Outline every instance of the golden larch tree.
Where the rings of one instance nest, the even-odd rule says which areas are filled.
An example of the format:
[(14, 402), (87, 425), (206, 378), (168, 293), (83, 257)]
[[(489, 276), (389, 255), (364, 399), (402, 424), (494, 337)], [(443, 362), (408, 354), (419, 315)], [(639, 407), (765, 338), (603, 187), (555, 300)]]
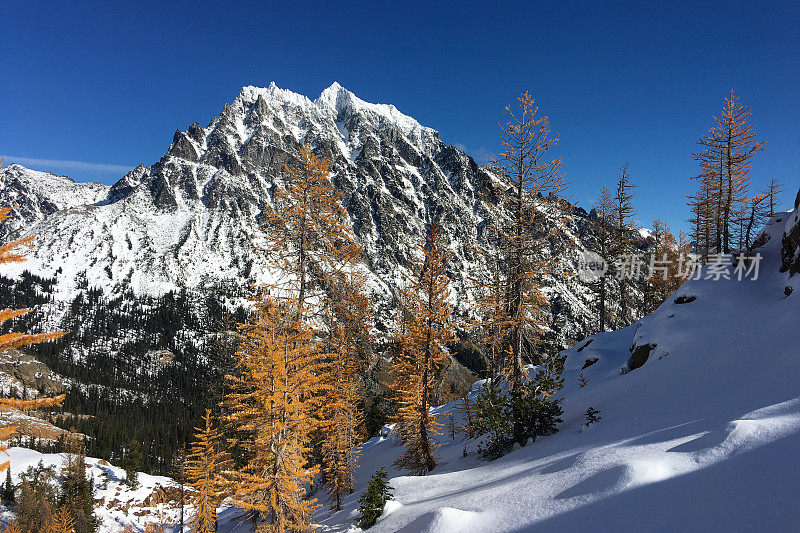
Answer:
[(283, 282), (275, 286), (276, 292), (296, 302), (302, 320), (314, 320), (314, 328), (323, 327), (317, 334), (324, 339), (325, 360), (332, 372), (322, 375), (328, 382), (326, 388), (330, 392), (325, 410), (310, 415), (319, 418), (319, 430), (314, 433), (314, 447), (320, 452), (322, 477), (330, 493), (333, 509), (341, 509), (341, 497), (353, 490), (353, 470), (355, 466), (355, 450), (363, 416), (359, 407), (362, 397), (359, 381), (364, 361), (364, 347), (369, 344), (368, 336), (371, 305), (365, 294), (363, 277), (359, 273), (358, 265), (362, 250), (353, 232), (339, 193), (330, 180), (330, 161), (313, 153), (309, 145), (301, 147), (297, 166), (284, 166), (284, 179), (277, 183), (272, 198), (272, 207), (267, 209), (263, 228), (268, 238), (268, 250), (274, 267), (283, 274)]
[(73, 533), (74, 529), (75, 523), (66, 508), (62, 507), (54, 514), (51, 520), (48, 524), (46, 532), (49, 533)]
[(249, 322), (240, 326), (240, 345), (237, 353), (236, 372), (228, 377), (231, 389), (224, 401), (225, 420), (234, 436), (230, 443), (244, 454), (244, 464), (230, 475), (234, 504), (253, 516), (258, 532), (306, 531), (311, 529), (310, 523), (316, 501), (307, 496), (307, 487), (318, 470), (309, 463), (311, 435), (319, 426), (317, 414), (328, 390), (325, 376), (329, 370), (323, 362), (323, 353), (297, 301), (274, 298), (263, 289), (256, 298)]
[(780, 199), (779, 195), (783, 192), (784, 188), (780, 180), (773, 175), (770, 180), (765, 191), (767, 198), (767, 210), (768, 208), (767, 216), (771, 218), (776, 212), (776, 206)]
[(644, 297), (644, 314), (650, 314), (656, 309), (674, 292), (680, 287), (685, 280), (687, 274), (681, 270), (681, 263), (686, 261), (688, 252), (681, 243), (677, 241), (666, 221), (655, 218), (652, 224), (652, 243), (650, 264), (653, 268), (649, 271), (649, 275), (643, 287)]
[[(540, 343), (542, 333), (549, 327), (549, 300), (541, 282), (555, 269), (548, 248), (549, 240), (563, 228), (569, 202), (559, 197), (566, 189), (562, 158), (549, 158), (550, 151), (557, 145), (558, 135), (552, 132), (549, 117), (540, 113), (532, 95), (526, 92), (518, 97), (516, 105), (505, 107), (507, 122), (501, 126), (501, 151), (493, 161), (500, 175), (509, 185), (507, 192), (501, 194), (501, 201), (507, 216), (502, 218), (493, 229), (497, 246), (485, 248), (485, 253), (495, 257), (498, 264), (496, 279), (487, 278), (483, 293), (490, 303), (483, 311), (490, 311), (494, 300), (501, 299), (504, 309), (484, 314), (484, 319), (501, 328), (491, 335), (492, 341), (502, 343), (495, 348), (500, 356), (501, 369), (507, 377), (513, 406), (520, 405), (524, 387), (525, 362)], [(522, 445), (527, 441), (522, 414), (515, 407), (512, 411), (514, 439)]]
[(321, 418), (321, 467), (323, 479), (330, 495), (332, 510), (342, 510), (342, 497), (354, 491), (354, 476), (358, 454), (357, 446), (363, 436), (363, 413), (360, 406), (363, 395), (361, 377), (365, 371), (371, 349), (372, 303), (366, 293), (364, 276), (354, 271), (329, 277), (330, 295), (325, 304), (324, 321), (327, 332), (325, 349), (330, 366), (328, 377), (330, 390)]
[(715, 210), (716, 202), (713, 190), (713, 180), (704, 178), (702, 175), (697, 177), (699, 183), (697, 192), (688, 197), (691, 215), (689, 219), (691, 230), (691, 236), (695, 243), (695, 251), (704, 260), (708, 258), (709, 254), (717, 253), (721, 242), (721, 232), (718, 233), (719, 219)]
[(22, 532), (17, 521), (18, 520), (12, 520), (4, 530), (4, 533), (22, 533)]
[(301, 308), (306, 306), (309, 296), (322, 286), (321, 277), (342, 263), (354, 261), (362, 251), (353, 235), (346, 211), (342, 205), (341, 196), (330, 181), (330, 161), (313, 153), (311, 146), (305, 145), (300, 149), (299, 165), (284, 167), (285, 178), (276, 184), (272, 198), (272, 207), (265, 209), (265, 219), (262, 227), (268, 238), (268, 249), (274, 266), (287, 275), (287, 284)]
[(713, 245), (716, 253), (730, 253), (737, 246), (742, 247), (743, 242), (734, 243), (737, 216), (746, 211), (749, 200), (750, 173), (755, 154), (764, 149), (765, 141), (757, 141), (753, 123), (747, 124), (752, 114), (751, 108), (742, 105), (732, 89), (729, 96), (725, 99), (721, 115), (713, 117), (715, 124), (697, 143), (705, 150), (692, 156), (701, 165), (701, 173), (698, 177), (710, 199), (706, 206), (714, 227)]
[(399, 323), (396, 335), (400, 352), (395, 356), (391, 369), (392, 380), (391, 388), (397, 400), (398, 410), (396, 417), (400, 436), (405, 446), (405, 450), (395, 463), (399, 468), (405, 468), (418, 475), (423, 475), (433, 469), (437, 463), (435, 436), (440, 435), (439, 424), (430, 410), (432, 393), (442, 378), (442, 373), (448, 362), (446, 343), (454, 339), (454, 328), (451, 317), (453, 307), (450, 301), (450, 281), (445, 271), (452, 255), (445, 247), (437, 221), (433, 221), (428, 226), (425, 246), (421, 248), (423, 259), (412, 264), (412, 272), (407, 281), (408, 285), (400, 291)]
[(189, 449), (183, 469), (187, 483), (194, 489), (191, 500), (195, 509), (195, 513), (190, 522), (190, 526), (194, 532), (203, 533), (212, 533), (217, 530), (217, 507), (224, 498), (228, 487), (227, 480), (223, 477), (225, 472), (229, 470), (232, 464), (229, 455), (223, 445), (222, 435), (220, 429), (214, 426), (211, 411), (207, 409), (203, 421), (203, 427), (196, 428), (195, 439)]

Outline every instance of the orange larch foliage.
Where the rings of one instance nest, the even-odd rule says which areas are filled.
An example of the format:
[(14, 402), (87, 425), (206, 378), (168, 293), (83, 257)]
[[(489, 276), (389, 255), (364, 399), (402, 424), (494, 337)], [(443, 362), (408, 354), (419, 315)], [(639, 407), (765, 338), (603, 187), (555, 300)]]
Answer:
[[(750, 201), (749, 194), (750, 172), (755, 154), (764, 149), (765, 141), (755, 141), (754, 124), (748, 124), (752, 109), (742, 105), (732, 89), (729, 96), (725, 99), (721, 115), (713, 117), (716, 124), (697, 142), (705, 150), (692, 156), (700, 164), (701, 172), (696, 178), (700, 183), (700, 192), (690, 199), (693, 212), (694, 236), (698, 246), (706, 252), (711, 249), (713, 253), (729, 253), (737, 247), (744, 248), (746, 243), (735, 243), (734, 227), (737, 215), (743, 213)], [(697, 213), (702, 213), (701, 221), (696, 220)]]
[[(484, 250), (484, 255), (495, 255), (496, 266), (494, 276), (487, 277), (477, 291), (484, 299), (481, 322), (485, 323), (498, 360), (499, 371), (508, 378), (513, 405), (517, 405), (517, 396), (521, 395), (528, 347), (536, 348), (549, 322), (549, 300), (541, 285), (541, 280), (556, 269), (547, 249), (549, 239), (564, 228), (565, 215), (571, 204), (560, 196), (567, 188), (560, 158), (549, 159), (548, 152), (557, 145), (558, 135), (552, 133), (549, 118), (540, 114), (532, 95), (526, 92), (518, 97), (516, 105), (506, 107), (507, 122), (501, 126), (501, 152), (493, 161), (500, 175), (509, 184), (508, 191), (500, 193), (500, 198), (510, 216), (491, 229), (496, 248)], [(523, 434), (522, 417), (515, 415), (513, 424), (515, 437), (522, 444), (527, 440)]]
[(259, 532), (308, 531), (316, 504), (307, 494), (307, 487), (318, 469), (309, 463), (311, 434), (320, 427), (317, 414), (330, 388), (325, 377), (329, 370), (323, 359), (323, 351), (297, 300), (279, 300), (261, 290), (254, 303), (254, 311), (248, 323), (240, 325), (240, 342), (234, 375), (228, 376), (231, 390), (224, 401), (225, 420), (234, 436), (230, 443), (244, 454), (244, 465), (231, 473), (231, 489), (235, 505), (253, 516)]
[(317, 156), (308, 145), (301, 147), (298, 165), (284, 167), (285, 178), (277, 186), (273, 195), (273, 207), (267, 210), (263, 228), (269, 239), (268, 247), (275, 267), (284, 274), (285, 280), (272, 289), (297, 303), (302, 319), (314, 321), (314, 327), (322, 327), (318, 334), (324, 341), (324, 359), (331, 371), (322, 375), (330, 392), (326, 400), (325, 409), (310, 415), (317, 418), (321, 429), (315, 433), (315, 444), (320, 448), (322, 477), (331, 495), (333, 509), (341, 509), (341, 497), (353, 490), (353, 472), (356, 462), (355, 447), (360, 436), (362, 414), (359, 406), (362, 398), (359, 380), (369, 343), (371, 304), (365, 294), (363, 277), (359, 274), (358, 263), (362, 249), (354, 235), (339, 194), (329, 179), (330, 163), (328, 158)]
[(304, 145), (300, 150), (299, 166), (284, 166), (285, 179), (277, 185), (273, 194), (273, 206), (265, 210), (265, 220), (262, 227), (269, 239), (268, 248), (275, 266), (287, 275), (286, 285), (292, 290), (300, 307), (306, 306), (308, 297), (320, 286), (316, 274), (338, 269), (338, 265), (354, 262), (361, 252), (361, 248), (355, 240), (338, 192), (329, 179), (330, 163), (327, 158), (315, 155), (310, 146)]
[(447, 364), (448, 352), (445, 344), (454, 339), (454, 329), (451, 317), (450, 288), (446, 270), (451, 254), (444, 246), (437, 221), (429, 223), (426, 244), (422, 249), (424, 260), (412, 264), (412, 275), (408, 280), (408, 286), (400, 291), (400, 322), (397, 329), (396, 338), (400, 349), (393, 362), (391, 388), (398, 402), (397, 422), (400, 436), (405, 445), (405, 450), (396, 463), (400, 468), (405, 468), (418, 475), (422, 475), (433, 469), (437, 462), (435, 437), (441, 433), (435, 416), (430, 413), (432, 391), (442, 379), (442, 373)]
[(47, 533), (73, 533), (75, 523), (66, 508), (62, 507), (54, 514), (47, 527)]
[(217, 530), (217, 508), (219, 504), (225, 497), (228, 486), (227, 480), (223, 477), (225, 472), (229, 470), (232, 463), (223, 443), (221, 431), (213, 423), (210, 409), (206, 411), (203, 427), (196, 428), (195, 441), (190, 447), (183, 468), (188, 485), (194, 489), (191, 500), (195, 509), (195, 514), (190, 522), (191, 530), (200, 533), (212, 533)]
[(22, 533), (22, 532), (17, 521), (13, 519), (4, 530), (4, 533)]
[(330, 371), (327, 376), (330, 384), (330, 392), (322, 413), (321, 467), (323, 478), (331, 498), (331, 510), (342, 509), (342, 497), (354, 491), (354, 471), (357, 465), (358, 452), (356, 448), (363, 436), (363, 415), (360, 406), (363, 395), (361, 379), (369, 358), (371, 346), (372, 303), (366, 294), (364, 277), (356, 272), (332, 277), (330, 296), (325, 307), (324, 319), (327, 335), (325, 350), (330, 363)]

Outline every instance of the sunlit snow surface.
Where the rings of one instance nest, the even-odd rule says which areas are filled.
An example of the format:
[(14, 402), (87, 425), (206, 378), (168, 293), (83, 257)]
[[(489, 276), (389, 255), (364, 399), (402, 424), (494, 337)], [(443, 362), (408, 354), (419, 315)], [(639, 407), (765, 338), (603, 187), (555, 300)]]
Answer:
[[(371, 531), (443, 532), (470, 531), (724, 531), (759, 530), (796, 531), (800, 526), (800, 509), (796, 502), (800, 481), (800, 327), (800, 280), (779, 272), (779, 245), (787, 219), (794, 220), (793, 213), (782, 213), (766, 228), (771, 241), (758, 251), (764, 256), (758, 281), (689, 281), (652, 315), (623, 330), (595, 336), (588, 346), (584, 340), (567, 352), (564, 422), (559, 432), (489, 464), (476, 457), (476, 442), (457, 442), (443, 445), (441, 466), (425, 477), (411, 477), (390, 468), (397, 504)], [(358, 491), (348, 499), (346, 509), (333, 515), (323, 510), (318, 515), (321, 531), (346, 531), (353, 528), (352, 512), (370, 474), (381, 465), (390, 464), (401, 450), (391, 438), (375, 438), (364, 445)], [(643, 367), (623, 374), (634, 340), (637, 345), (652, 343), (657, 345)], [(602, 420), (587, 429), (583, 427), (585, 409), (591, 406), (601, 411)], [(694, 295), (698, 299), (688, 304), (673, 303), (678, 295)], [(580, 372), (589, 380), (584, 389), (577, 386)], [(588, 358), (599, 359), (593, 366), (581, 369)], [(784, 287), (794, 285), (794, 295), (785, 297)]]

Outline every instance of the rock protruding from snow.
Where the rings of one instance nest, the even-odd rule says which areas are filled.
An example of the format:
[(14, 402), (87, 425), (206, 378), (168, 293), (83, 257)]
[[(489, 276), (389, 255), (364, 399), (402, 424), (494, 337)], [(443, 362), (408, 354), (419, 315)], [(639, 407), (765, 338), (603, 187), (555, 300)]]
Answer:
[(800, 203), (800, 192), (799, 190), (795, 203), (795, 208), (794, 213), (789, 213), (778, 215), (786, 218), (785, 227), (781, 241), (781, 251), (782, 269), (789, 272), (791, 277), (800, 271), (800, 209), (797, 208)]

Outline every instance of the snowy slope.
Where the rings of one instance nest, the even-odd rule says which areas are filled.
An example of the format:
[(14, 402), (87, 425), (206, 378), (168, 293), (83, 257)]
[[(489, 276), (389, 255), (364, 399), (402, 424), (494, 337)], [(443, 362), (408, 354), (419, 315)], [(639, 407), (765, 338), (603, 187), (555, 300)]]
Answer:
[[(488, 464), (475, 455), (476, 442), (453, 442), (442, 447), (443, 463), (426, 477), (404, 476), (392, 469), (396, 501), (387, 505), (387, 513), (371, 531), (437, 532), (514, 531), (687, 531), (798, 530), (800, 510), (795, 502), (800, 486), (800, 373), (800, 331), (796, 325), (800, 310), (800, 277), (781, 272), (780, 249), (783, 233), (797, 217), (792, 213), (777, 215), (765, 229), (770, 241), (757, 251), (764, 255), (758, 280), (691, 280), (650, 316), (625, 329), (591, 337), (567, 351), (564, 422), (557, 433)], [(369, 474), (379, 466), (391, 463), (400, 451), (392, 438), (370, 440), (365, 446), (359, 480), (362, 491)], [(319, 514), (324, 531), (346, 531), (354, 521), (357, 493), (348, 501), (348, 509), (330, 516), (324, 511)], [(630, 371), (631, 346), (656, 345), (644, 365)], [(588, 406), (601, 410), (602, 420), (586, 429), (581, 426)], [(678, 296), (696, 296), (691, 303), (676, 304)], [(581, 372), (589, 381), (583, 389), (577, 386)], [(787, 285), (795, 289), (790, 296), (784, 296)], [(598, 362), (582, 370), (588, 359)], [(438, 409), (452, 412), (452, 405)], [(461, 457), (465, 445), (469, 455)]]
[[(389, 466), (396, 495), (372, 532), (434, 532), (613, 531), (794, 531), (800, 523), (800, 512), (795, 503), (800, 483), (800, 391), (797, 368), (800, 358), (800, 333), (797, 328), (800, 278), (780, 272), (784, 231), (790, 233), (800, 220), (794, 212), (777, 215), (764, 230), (766, 244), (757, 251), (763, 255), (758, 280), (696, 280), (688, 282), (652, 315), (621, 331), (592, 336), (566, 351), (565, 421), (556, 435), (543, 438), (496, 461), (486, 463), (476, 455), (477, 442), (443, 439), (441, 463), (433, 473), (425, 477), (406, 476)], [(141, 528), (157, 520), (159, 509), (148, 499), (156, 485), (170, 486), (168, 478), (141, 475), (142, 488), (132, 492), (122, 485), (122, 470), (89, 458), (89, 472), (95, 482), (102, 531), (120, 531), (125, 524)], [(357, 500), (371, 472), (391, 464), (401, 451), (389, 428), (362, 446), (357, 491), (345, 500), (345, 510), (332, 514), (323, 507), (317, 514), (320, 532), (355, 531)], [(43, 459), (45, 464), (60, 464), (63, 458), (14, 447), (10, 452), (14, 475)], [(221, 532), (249, 532), (234, 508), (221, 507)], [(644, 364), (631, 370), (632, 346), (655, 345)], [(586, 429), (583, 414), (589, 405), (601, 410), (602, 420)], [(435, 412), (460, 417), (452, 404), (436, 407)], [(174, 521), (178, 509), (162, 508), (162, 516)], [(580, 373), (589, 380), (584, 388), (577, 387)], [(479, 394), (480, 381), (469, 394)], [(326, 505), (324, 492), (315, 494)]]
[[(168, 478), (139, 473), (139, 486), (135, 489), (130, 489), (124, 484), (125, 470), (94, 458), (86, 458), (87, 478), (94, 480), (95, 514), (100, 523), (99, 531), (104, 532), (120, 532), (129, 524), (143, 530), (146, 524), (157, 522), (159, 518), (158, 511), (162, 511), (163, 516), (173, 520), (177, 515), (177, 510), (164, 506), (160, 509), (150, 504), (149, 498), (157, 487), (173, 487), (173, 482)], [(30, 467), (36, 467), (40, 461), (45, 467), (54, 466), (58, 475), (64, 466), (66, 458), (64, 454), (44, 454), (25, 448), (14, 447), (8, 450), (8, 458), (12, 474), (12, 482), (16, 484), (20, 482), (19, 474), (24, 472)], [(7, 510), (2, 517), (3, 521), (9, 521), (13, 516)]]
[[(164, 531), (178, 531), (180, 508), (178, 504), (178, 486), (171, 478), (138, 473), (138, 488), (132, 489), (125, 484), (126, 475), (124, 470), (105, 461), (86, 457), (86, 478), (93, 481), (95, 505), (94, 512), (99, 522), (98, 532), (103, 533), (122, 533), (126, 527), (132, 527), (137, 532), (144, 532), (149, 527), (165, 527)], [(13, 447), (7, 450), (8, 456), (3, 459), (9, 461), (12, 474), (12, 484), (20, 483), (20, 474), (40, 463), (46, 467), (53, 467), (58, 477), (66, 462), (66, 454), (43, 454), (27, 448)], [(240, 525), (240, 512), (224, 503), (218, 510), (221, 533), (250, 533), (249, 525)], [(0, 524), (6, 524), (14, 518), (13, 511), (0, 505)], [(184, 508), (185, 531), (189, 531), (188, 524), (194, 512), (193, 505), (187, 504)]]

